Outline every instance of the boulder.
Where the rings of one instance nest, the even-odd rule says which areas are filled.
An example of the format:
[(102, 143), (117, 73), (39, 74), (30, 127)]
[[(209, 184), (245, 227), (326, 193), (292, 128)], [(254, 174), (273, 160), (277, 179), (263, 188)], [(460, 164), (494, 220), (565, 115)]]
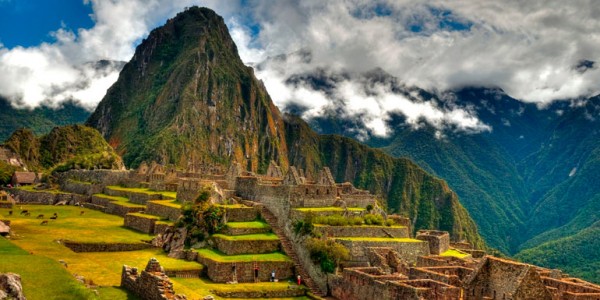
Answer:
[(21, 300), (27, 300), (23, 293), (20, 275), (12, 273), (5, 273), (0, 275), (0, 300), (8, 299)]
[(5, 236), (9, 235), (10, 231), (10, 226), (1, 221), (0, 222), (0, 236)]

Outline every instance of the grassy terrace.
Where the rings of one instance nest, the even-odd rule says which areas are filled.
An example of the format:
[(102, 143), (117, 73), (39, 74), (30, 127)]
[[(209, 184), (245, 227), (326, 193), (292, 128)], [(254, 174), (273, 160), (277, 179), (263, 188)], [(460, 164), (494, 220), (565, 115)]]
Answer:
[(92, 196), (94, 196), (111, 200), (112, 201), (117, 202), (121, 205), (128, 207), (145, 207), (145, 205), (142, 205), (129, 202), (129, 199), (125, 197), (113, 196), (102, 194), (95, 194)]
[(423, 241), (417, 239), (407, 238), (397, 238), (375, 237), (337, 237), (334, 239), (338, 240), (357, 241), (362, 241), (383, 242), (394, 242), (413, 243), (423, 243)]
[[(79, 297), (74, 290), (69, 279), (73, 278), (70, 274), (77, 273), (101, 286), (100, 299), (136, 299), (127, 296), (125, 292), (112, 286), (119, 286), (121, 270), (124, 264), (140, 268), (144, 268), (150, 258), (156, 257), (165, 269), (201, 269), (201, 264), (167, 257), (161, 249), (148, 249), (125, 252), (87, 253), (75, 253), (55, 241), (63, 239), (81, 242), (117, 242), (134, 243), (143, 240), (150, 240), (152, 236), (122, 227), (123, 219), (117, 216), (103, 213), (98, 211), (68, 206), (22, 205), (33, 214), (29, 217), (18, 215), (18, 209), (12, 209), (16, 213), (8, 217), (8, 209), (0, 209), (0, 218), (11, 220), (12, 235), (14, 239), (9, 242), (0, 237), (0, 272), (11, 271), (21, 274), (28, 299), (95, 299), (86, 295)], [(46, 219), (55, 212), (59, 215), (58, 219), (42, 226), (36, 216), (43, 213)], [(26, 255), (6, 246), (12, 244), (25, 250)], [(57, 261), (64, 260), (68, 265), (67, 271)], [(84, 215), (80, 215), (80, 211), (85, 211)]]
[(129, 213), (126, 215), (131, 215), (144, 218), (149, 219), (161, 220), (161, 217), (153, 215), (146, 214), (142, 213)]
[[(212, 294), (211, 291), (221, 291), (225, 292), (227, 291), (231, 292), (238, 291), (282, 291), (291, 288), (302, 288), (290, 282), (272, 282), (250, 283), (226, 284), (217, 284), (205, 279), (173, 278), (174, 286), (176, 292), (185, 294), (190, 299), (202, 299), (205, 295)], [(311, 299), (307, 297), (299, 297), (295, 298), (279, 298), (282, 299), (305, 300)], [(224, 299), (220, 297), (215, 296), (215, 299)]]
[(248, 229), (246, 228), (259, 229), (267, 229), (271, 227), (266, 223), (259, 221), (253, 221), (251, 222), (227, 222), (224, 226), (231, 228), (241, 228)]
[(251, 208), (251, 207), (243, 205), (244, 204), (217, 204), (214, 206), (225, 208)]
[(70, 194), (59, 190), (53, 189), (39, 190), (35, 189), (33, 185), (28, 185), (30, 186), (23, 186), (16, 188), (18, 189), (31, 192), (44, 192), (54, 194)]
[(266, 241), (279, 240), (278, 236), (272, 233), (261, 233), (263, 234), (258, 234), (240, 235), (232, 236), (220, 234), (216, 234), (212, 235), (212, 237), (219, 238), (231, 241), (238, 241), (259, 240)]
[(219, 262), (251, 262), (255, 261), (278, 262), (286, 262), (291, 261), (289, 257), (284, 254), (280, 252), (269, 253), (265, 254), (253, 254), (231, 255), (227, 255), (217, 250), (211, 249), (200, 249), (196, 251), (198, 252), (199, 256), (203, 257)]
[[(312, 207), (306, 208), (295, 208), (295, 210), (302, 212), (341, 212), (345, 211), (345, 209), (340, 207)], [(350, 211), (354, 211), (358, 212), (367, 210), (365, 208), (355, 207), (348, 207), (347, 210)]]
[(455, 249), (450, 249), (446, 251), (443, 253), (439, 255), (442, 256), (450, 256), (462, 259), (468, 256), (469, 256), (469, 254)]
[(112, 190), (119, 191), (131, 192), (149, 194), (161, 194), (161, 195), (175, 199), (176, 197), (176, 192), (162, 191), (154, 191), (147, 188), (129, 188), (118, 186), (108, 186), (106, 187)]
[(165, 206), (167, 206), (179, 209), (181, 208), (182, 204), (176, 200), (151, 200), (153, 201), (148, 201), (150, 202)]

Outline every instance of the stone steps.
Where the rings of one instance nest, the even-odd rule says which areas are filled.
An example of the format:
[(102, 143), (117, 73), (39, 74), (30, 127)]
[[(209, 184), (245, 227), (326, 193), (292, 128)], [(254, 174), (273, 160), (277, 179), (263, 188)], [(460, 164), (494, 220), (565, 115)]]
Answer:
[(265, 207), (261, 205), (261, 214), (264, 220), (271, 226), (272, 230), (280, 239), (282, 248), (284, 251), (292, 260), (297, 273), (301, 276), (303, 282), (307, 286), (311, 293), (320, 296), (325, 296), (326, 292), (321, 291), (321, 289), (314, 282), (304, 268), (297, 255), (291, 243), (285, 234), (283, 230), (279, 227), (277, 218)]

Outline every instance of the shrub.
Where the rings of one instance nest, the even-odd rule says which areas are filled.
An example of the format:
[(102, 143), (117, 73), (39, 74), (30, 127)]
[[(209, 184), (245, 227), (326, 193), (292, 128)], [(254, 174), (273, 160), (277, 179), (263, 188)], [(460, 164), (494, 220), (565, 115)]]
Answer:
[(307, 249), (309, 250), (311, 259), (316, 263), (319, 264), (323, 272), (329, 273), (333, 273), (341, 261), (349, 259), (349, 251), (343, 246), (333, 241), (334, 240), (324, 239), (310, 238), (307, 242)]
[(387, 226), (391, 226), (395, 225), (395, 224), (394, 220), (390, 219), (388, 219), (385, 221), (385, 225)]
[(373, 205), (369, 204), (366, 206), (366, 208), (367, 212), (371, 212), (373, 209), (374, 208)]
[(382, 216), (380, 215), (370, 214), (366, 214), (364, 217), (364, 221), (366, 225), (382, 225), (384, 224), (384, 220)]
[(314, 231), (314, 226), (312, 222), (306, 220), (306, 219), (304, 220), (300, 220), (296, 221), (293, 225), (294, 231), (296, 235), (312, 235)]

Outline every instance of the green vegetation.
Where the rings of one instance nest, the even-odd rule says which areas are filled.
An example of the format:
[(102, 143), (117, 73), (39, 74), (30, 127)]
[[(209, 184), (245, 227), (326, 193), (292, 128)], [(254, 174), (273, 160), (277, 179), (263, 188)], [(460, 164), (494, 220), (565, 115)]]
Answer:
[(0, 161), (0, 185), (4, 185), (10, 183), (12, 176), (17, 169), (17, 168), (4, 162), (5, 161)]
[(122, 162), (120, 158), (102, 137), (95, 129), (80, 125), (69, 125), (71, 126), (56, 127), (47, 134), (38, 138), (29, 129), (21, 129), (16, 131), (6, 140), (5, 145), (13, 151), (18, 154), (31, 170), (49, 170), (52, 172), (61, 172), (76, 168), (83, 169), (117, 169), (122, 167)]
[(7, 99), (0, 97), (0, 120), (3, 120), (0, 124), (0, 142), (4, 141), (16, 130), (22, 128), (30, 128), (35, 134), (39, 135), (46, 134), (51, 131), (54, 127), (59, 126), (82, 123), (88, 118), (91, 113), (76, 103), (70, 102), (65, 103), (60, 107), (55, 109), (44, 106), (38, 107), (32, 110), (28, 109), (17, 109), (11, 106)]
[(160, 220), (161, 218), (157, 216), (153, 215), (146, 214), (142, 213), (129, 213), (126, 215), (130, 215), (144, 218), (149, 219), (151, 219)]
[[(286, 282), (279, 282), (275, 283), (271, 282), (249, 283), (227, 284), (221, 284), (213, 283), (205, 279), (196, 279), (174, 278), (173, 277), (174, 287), (177, 292), (185, 294), (190, 299), (201, 299), (208, 294), (214, 294), (212, 291), (228, 292), (241, 291), (282, 291), (290, 288), (290, 283)], [(308, 300), (311, 298), (305, 297), (297, 297), (293, 298), (281, 298), (276, 299), (268, 298), (272, 300)], [(295, 286), (294, 284), (293, 288), (305, 288), (302, 286)], [(224, 299), (218, 296), (215, 296), (215, 299)]]
[(349, 250), (343, 246), (330, 239), (309, 238), (306, 243), (306, 246), (310, 253), (311, 259), (316, 263), (320, 265), (322, 271), (328, 273), (333, 273), (341, 261), (350, 259)]
[(172, 200), (151, 200), (153, 201), (148, 201), (150, 202), (165, 206), (169, 206), (169, 207), (181, 209), (182, 208), (182, 204), (176, 200), (170, 201)]
[(249, 228), (256, 229), (266, 229), (271, 227), (266, 223), (261, 221), (253, 221), (251, 222), (227, 222), (224, 226), (231, 228), (240, 228), (251, 229)]
[(28, 185), (24, 186), (21, 186), (16, 189), (18, 189), (30, 192), (41, 192), (55, 194), (68, 194), (66, 193), (56, 189), (39, 189), (41, 190), (36, 189), (36, 187), (32, 185)]
[(246, 241), (257, 240), (268, 241), (279, 240), (278, 236), (272, 233), (262, 233), (260, 234), (236, 235), (234, 236), (219, 234), (213, 234), (212, 237), (214, 238), (218, 238), (230, 241)]
[(199, 249), (197, 251), (200, 256), (205, 257), (212, 260), (220, 262), (245, 262), (260, 261), (281, 262), (285, 262), (290, 261), (290, 258), (284, 254), (280, 252), (269, 253), (265, 254), (253, 254), (231, 255), (227, 255), (216, 250), (212, 249)]
[(439, 255), (444, 256), (449, 256), (458, 258), (462, 258), (461, 259), (466, 257), (470, 255), (467, 253), (465, 253), (459, 250), (454, 249), (450, 249), (446, 251), (443, 253)]

